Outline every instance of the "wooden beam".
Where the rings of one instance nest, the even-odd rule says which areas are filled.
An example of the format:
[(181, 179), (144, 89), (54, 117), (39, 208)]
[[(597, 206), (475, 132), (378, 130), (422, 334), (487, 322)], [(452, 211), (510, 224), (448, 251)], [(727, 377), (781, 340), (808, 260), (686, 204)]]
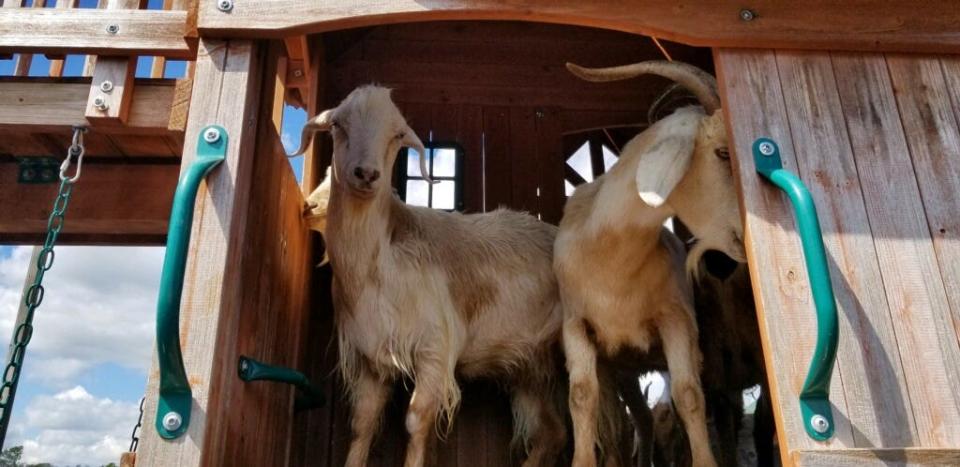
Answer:
[[(21, 129), (34, 132), (63, 130), (74, 125), (86, 123), (85, 112), (90, 90), (90, 78), (81, 78), (20, 80), (8, 78), (0, 80), (0, 129)], [(110, 128), (110, 133), (165, 134), (171, 132), (183, 132), (183, 118), (190, 101), (184, 97), (191, 87), (191, 80), (139, 80), (139, 84), (131, 100), (132, 104), (125, 125)]]
[(236, 377), (236, 340), (244, 289), (255, 282), (243, 286), (240, 262), (251, 247), (246, 241), (247, 220), (267, 213), (248, 216), (250, 193), (256, 189), (253, 167), (256, 160), (254, 135), (257, 129), (257, 113), (261, 89), (260, 46), (247, 40), (226, 42), (202, 39), (197, 62), (192, 99), (194, 104), (186, 131), (183, 161), (184, 169), (195, 157), (198, 139), (203, 128), (211, 124), (223, 125), (229, 138), (226, 160), (208, 176), (197, 199), (180, 316), (184, 362), (192, 388), (194, 402), (189, 429), (182, 438), (167, 442), (158, 436), (155, 425), (159, 379), (156, 361), (150, 374), (145, 405), (143, 430), (136, 460), (144, 465), (177, 465), (188, 467), (203, 465), (238, 465), (218, 461), (229, 420), (244, 418), (253, 414), (224, 405), (229, 402), (228, 391), (243, 383)]
[[(394, 0), (374, 2), (358, 2), (354, 0), (334, 0), (319, 2), (304, 0), (248, 0), (236, 3), (230, 12), (219, 11), (215, 2), (201, 2), (199, 30), (204, 34), (249, 37), (276, 37), (392, 23), (443, 20), (520, 20), (588, 26), (648, 35), (696, 46), (727, 47), (768, 47), (773, 48), (937, 52), (960, 52), (960, 10), (951, 2), (929, 0), (917, 2), (886, 2), (867, 0), (836, 2), (809, 0), (786, 2), (774, 0), (755, 0), (746, 3), (739, 0), (698, 0), (679, 3), (672, 0), (603, 0), (587, 2), (576, 0), (539, 1), (535, 0)], [(746, 21), (740, 15), (746, 7), (753, 14), (752, 20)]]
[[(63, 74), (66, 56), (48, 56), (50, 63), (49, 76), (54, 77), (61, 77)], [(55, 7), (59, 9), (70, 9), (75, 7), (76, 0), (56, 0), (56, 4)]]
[(953, 466), (960, 465), (960, 449), (903, 448), (905, 449), (847, 449), (826, 451), (818, 450), (811, 450), (795, 451), (790, 454), (798, 467), (829, 466), (840, 467), (885, 466), (893, 465), (906, 467), (933, 466)]
[[(69, 10), (40, 8), (30, 9), (0, 9), (0, 52), (64, 54), (131, 55), (156, 55), (182, 59), (192, 59), (195, 55), (195, 40), (183, 35), (188, 13), (184, 11), (141, 10), (73, 9)], [(109, 26), (117, 26), (117, 31), (114, 35), (107, 31)]]
[[(136, 57), (99, 57), (95, 65), (85, 115), (88, 121), (93, 125), (121, 125), (126, 122), (132, 103), (132, 94), (134, 86), (134, 79), (137, 63)], [(138, 0), (108, 0), (107, 10), (136, 10), (147, 2)]]
[[(80, 179), (74, 189), (58, 244), (148, 244), (161, 245), (165, 243), (168, 220), (179, 168), (177, 164), (110, 164), (85, 161)], [(5, 200), (0, 205), (0, 244), (42, 243), (45, 235), (48, 218), (59, 184), (17, 184), (18, 164), (8, 159), (0, 164), (0, 199)]]

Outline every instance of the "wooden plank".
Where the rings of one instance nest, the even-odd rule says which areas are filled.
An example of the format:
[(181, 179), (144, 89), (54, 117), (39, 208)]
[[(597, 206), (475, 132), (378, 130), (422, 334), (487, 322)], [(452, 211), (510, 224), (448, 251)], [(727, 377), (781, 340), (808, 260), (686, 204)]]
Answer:
[(949, 467), (960, 465), (960, 450), (954, 449), (930, 449), (909, 448), (905, 449), (849, 449), (829, 451), (796, 451), (791, 454), (796, 466), (823, 466), (846, 467), (877, 466), (930, 467), (938, 466)]
[[(184, 36), (184, 25), (188, 16), (186, 11), (78, 9), (66, 10), (41, 8), (37, 9), (0, 9), (0, 52), (67, 54), (81, 53), (103, 55), (161, 55), (170, 58), (190, 59), (196, 54), (195, 41)], [(115, 25), (119, 27), (117, 35), (105, 32), (106, 25)]]
[[(941, 273), (946, 284), (960, 284), (960, 223), (956, 222), (956, 217), (944, 217), (946, 211), (957, 211), (958, 205), (954, 204), (952, 209), (942, 206), (933, 213), (934, 219), (928, 218), (938, 256)], [(960, 123), (960, 61), (955, 57), (944, 56), (940, 59), (946, 81), (946, 92), (950, 97), (956, 121)], [(940, 196), (944, 194), (938, 191), (944, 189), (957, 190), (960, 185), (958, 170), (957, 152), (956, 148), (943, 156), (948, 160), (942, 162), (953, 168), (951, 172), (939, 175), (949, 181), (934, 184), (945, 183), (953, 186), (943, 186), (932, 196)], [(954, 326), (960, 336), (960, 287), (948, 287)], [(942, 198), (945, 203), (957, 202), (956, 191), (953, 191), (953, 198), (948, 197)], [(946, 176), (953, 173), (953, 177)]]
[[(883, 286), (894, 288), (906, 285), (881, 272), (870, 222), (883, 222), (882, 217), (892, 215), (894, 210), (868, 220), (857, 171), (858, 165), (876, 163), (872, 161), (855, 162), (829, 53), (777, 52), (777, 60), (800, 175), (816, 201), (831, 270), (830, 274), (840, 316), (840, 345), (837, 357), (847, 403), (845, 415), (855, 427), (854, 442), (857, 447), (901, 447), (911, 445), (916, 433), (899, 353), (896, 335)], [(930, 306), (922, 286), (917, 295), (919, 309)], [(884, 265), (896, 269), (895, 258), (887, 258), (888, 250), (884, 250)], [(858, 78), (857, 86), (863, 86), (861, 74)], [(902, 265), (909, 266), (908, 259)]]
[(483, 147), (484, 185), (484, 211), (491, 211), (500, 207), (513, 207), (512, 193), (512, 180), (505, 174), (510, 174), (511, 170), (509, 141), (510, 135), (510, 120), (509, 107), (484, 106), (483, 111), (483, 127), (484, 143)]
[(565, 202), (564, 169), (566, 165), (563, 150), (563, 136), (561, 130), (560, 112), (555, 108), (538, 109), (537, 120), (537, 151), (539, 180), (538, 182), (540, 213), (541, 220), (557, 225), (562, 217), (562, 212)]
[[(221, 350), (220, 361), (235, 362), (238, 355), (245, 355), (281, 366), (294, 367), (300, 362), (301, 339), (305, 331), (310, 291), (303, 285), (308, 283), (313, 266), (309, 258), (311, 236), (301, 216), (304, 201), (280, 141), (280, 119), (283, 107), (282, 75), (275, 66), (281, 51), (278, 44), (273, 44), (266, 60), (255, 155), (249, 183), (250, 191), (242, 253), (239, 264), (241, 296), (236, 310), (226, 310), (225, 322), (232, 326), (219, 333), (216, 346)], [(222, 373), (218, 396), (223, 412), (214, 424), (221, 428), (211, 432), (205, 446), (207, 464), (212, 465), (277, 465), (287, 458), (292, 440), (294, 390), (292, 386), (273, 383), (242, 383), (236, 377), (233, 365), (218, 365), (217, 371)]]
[[(907, 56), (887, 56), (887, 63), (922, 200), (952, 312), (945, 307), (932, 309), (932, 332), (925, 337), (935, 341), (937, 352), (924, 354), (924, 364), (941, 366), (949, 383), (945, 397), (953, 400), (952, 407), (960, 407), (960, 349), (957, 344), (960, 331), (960, 292), (956, 290), (960, 266), (953, 264), (960, 259), (960, 246), (957, 241), (960, 230), (956, 214), (960, 203), (960, 127), (952, 109), (946, 81), (939, 60), (935, 58)], [(937, 399), (927, 401), (933, 423), (942, 422), (932, 434), (936, 444), (925, 444), (938, 447), (957, 446), (960, 429), (956, 428), (956, 416), (948, 419)]]
[(121, 454), (120, 467), (135, 467), (136, 461), (136, 452), (125, 452)]
[[(12, 328), (12, 333), (5, 360), (9, 363), (16, 353), (23, 359), (25, 355), (26, 348), (16, 352), (17, 344), (19, 339), (25, 339), (27, 343), (32, 333), (32, 327), (28, 330), (25, 326), (21, 331), (21, 327), (26, 323), (30, 308), (27, 304), (27, 298), (30, 294), (37, 276), (37, 265), (44, 247), (40, 245), (34, 245), (32, 250), (23, 285), (19, 300), (18, 310)], [(11, 411), (15, 402), (16, 387), (8, 389), (5, 402)], [(0, 428), (0, 438), (5, 438), (7, 434), (8, 423)], [(42, 299), (42, 292), (35, 290), (32, 296), (38, 296)], [(4, 416), (5, 409), (0, 409), (0, 417)], [(52, 250), (50, 256), (55, 254)]]
[[(895, 346), (884, 342), (885, 353), (897, 350), (904, 365), (899, 389), (880, 379), (873, 379), (871, 384), (878, 396), (899, 403), (909, 388), (908, 410), (915, 433), (904, 439), (882, 439), (873, 446), (880, 447), (923, 446), (960, 446), (960, 409), (951, 389), (950, 369), (943, 366), (949, 362), (948, 358), (927, 358), (940, 352), (936, 330), (949, 315), (945, 281), (941, 279), (919, 189), (910, 157), (886, 62), (882, 55), (839, 54), (833, 57), (838, 89), (863, 190), (863, 196), (870, 222), (896, 336)], [(876, 423), (880, 430), (903, 430), (901, 436), (907, 436), (907, 421), (890, 414), (878, 414)], [(888, 332), (888, 325), (874, 325), (874, 334)], [(853, 397), (848, 397), (848, 404), (853, 405)]]
[(921, 6), (913, 2), (881, 2), (858, 0), (839, 3), (810, 0), (779, 2), (775, 0), (755, 0), (749, 6), (756, 15), (752, 21), (743, 21), (739, 15), (745, 4), (735, 0), (676, 2), (666, 0), (630, 1), (607, 0), (588, 2), (565, 0), (546, 2), (527, 0), (505, 2), (498, 0), (449, 0), (425, 2), (421, 0), (394, 0), (378, 2), (339, 0), (317, 3), (300, 0), (260, 0), (239, 3), (228, 13), (219, 11), (214, 3), (202, 1), (199, 28), (204, 34), (252, 37), (275, 37), (384, 24), (444, 20), (514, 20), (569, 24), (630, 32), (698, 46), (723, 47), (762, 47), (804, 49), (839, 50), (960, 52), (960, 36), (956, 28), (960, 14), (950, 2), (924, 1)]
[[(90, 80), (81, 78), (68, 78), (60, 80), (20, 80), (0, 79), (0, 130), (21, 130), (39, 132), (64, 130), (74, 125), (86, 123), (85, 112), (90, 90)], [(138, 80), (139, 84), (134, 93), (126, 124), (106, 130), (112, 133), (164, 134), (183, 130), (182, 113), (186, 112), (189, 100), (183, 98), (185, 92), (189, 90), (191, 82), (182, 80)]]
[[(155, 362), (150, 373), (144, 415), (144, 423), (138, 455), (144, 465), (178, 465), (188, 467), (202, 465), (226, 465), (221, 457), (229, 420), (232, 416), (258, 416), (259, 412), (249, 414), (229, 408), (230, 394), (241, 382), (236, 376), (236, 344), (238, 340), (238, 324), (244, 305), (244, 282), (250, 272), (242, 266), (245, 252), (256, 245), (246, 243), (250, 193), (255, 187), (252, 170), (254, 163), (256, 123), (260, 89), (260, 47), (248, 41), (227, 42), (204, 40), (198, 58), (192, 98), (194, 104), (186, 134), (182, 168), (186, 167), (195, 157), (198, 137), (205, 126), (215, 123), (223, 126), (229, 136), (226, 161), (208, 176), (198, 197), (180, 315), (181, 335), (185, 365), (192, 387), (194, 403), (189, 430), (184, 436), (172, 442), (161, 440), (156, 432), (154, 423), (157, 407), (158, 370)], [(250, 444), (257, 445), (265, 441), (250, 433)], [(275, 245), (284, 244), (274, 238)]]
[[(58, 244), (144, 244), (163, 245), (165, 241), (173, 193), (177, 182), (178, 168), (177, 164), (114, 164), (98, 163), (88, 160), (84, 163), (81, 177), (74, 189), (63, 230), (58, 239)], [(15, 162), (0, 162), (0, 199), (5, 200), (0, 205), (0, 243), (43, 243), (49, 214), (57, 194), (58, 184), (30, 185), (16, 183), (18, 168)]]
[[(807, 372), (816, 337), (816, 319), (794, 217), (787, 197), (756, 174), (751, 149), (753, 142), (761, 136), (770, 137), (779, 143), (785, 169), (797, 172), (797, 163), (775, 56), (772, 51), (721, 49), (715, 53), (721, 96), (725, 105), (725, 117), (731, 139), (731, 160), (735, 178), (740, 188), (739, 193), (744, 222), (745, 243), (760, 325), (760, 331), (766, 363), (783, 464), (790, 465), (789, 451), (799, 449), (835, 449), (839, 447), (855, 447), (849, 420), (843, 415), (835, 417), (835, 436), (827, 443), (815, 443), (805, 434), (799, 410), (798, 396)], [(842, 371), (836, 366), (830, 393), (835, 412), (842, 415), (848, 411), (841, 379)], [(825, 203), (824, 199), (815, 199), (819, 206)]]
[[(61, 58), (51, 58), (50, 63), (49, 76), (54, 77), (59, 77), (63, 75), (65, 61), (65, 57)], [(56, 8), (61, 9), (70, 9), (75, 7), (76, 0), (56, 0)]]
[[(307, 92), (300, 96), (306, 99), (306, 111), (308, 116), (316, 115), (323, 110), (326, 79), (326, 67), (319, 65), (325, 63), (325, 50), (322, 39), (318, 37), (311, 40), (310, 44), (307, 48), (310, 55), (309, 61), (317, 65), (309, 69), (306, 77), (307, 85)], [(301, 185), (304, 196), (308, 196), (320, 182), (326, 168), (322, 163), (322, 145), (311, 141), (311, 146), (305, 153)]]
[[(131, 99), (134, 86), (134, 76), (137, 64), (137, 57), (99, 57), (95, 65), (85, 115), (92, 126), (105, 125), (123, 125), (126, 121), (132, 104)], [(147, 2), (138, 0), (107, 0), (107, 10), (136, 10)]]
[(538, 215), (540, 211), (538, 195), (538, 183), (540, 174), (538, 169), (537, 152), (536, 109), (528, 107), (511, 107), (509, 113), (509, 156), (512, 199), (511, 208), (528, 212), (534, 216)]
[(460, 118), (459, 130), (460, 134), (458, 141), (464, 148), (464, 161), (463, 188), (464, 208), (465, 212), (484, 212), (484, 166), (483, 151), (484, 145), (483, 112), (481, 107), (477, 105), (461, 105), (459, 114)]

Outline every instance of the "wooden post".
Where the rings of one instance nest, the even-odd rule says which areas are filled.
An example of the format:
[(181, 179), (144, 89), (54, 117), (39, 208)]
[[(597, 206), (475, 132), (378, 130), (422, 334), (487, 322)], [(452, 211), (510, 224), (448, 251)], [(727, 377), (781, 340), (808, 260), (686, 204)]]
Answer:
[(229, 141), (226, 161), (209, 175), (198, 196), (181, 308), (180, 322), (185, 364), (195, 399), (188, 433), (172, 442), (163, 440), (157, 435), (155, 424), (159, 376), (155, 362), (148, 385), (142, 437), (139, 452), (141, 465), (180, 465), (185, 467), (201, 465), (205, 445), (218, 425), (217, 421), (229, 408), (221, 406), (218, 388), (235, 362), (216, 359), (216, 342), (223, 322), (235, 311), (239, 301), (239, 270), (234, 266), (242, 253), (245, 211), (251, 182), (250, 173), (260, 82), (258, 47), (250, 41), (225, 42), (201, 40), (191, 102), (197, 105), (189, 116), (185, 137), (182, 169), (196, 158), (197, 139), (205, 125), (216, 124), (225, 127)]
[[(4, 365), (12, 358), (17, 338), (17, 331), (19, 326), (25, 322), (29, 306), (26, 305), (26, 296), (30, 288), (35, 281), (37, 272), (36, 265), (43, 247), (41, 246), (34, 246), (32, 252), (30, 261), (28, 264), (28, 269), (21, 295), (17, 315), (13, 326), (13, 330), (7, 355)], [(6, 425), (0, 433), (0, 440), (4, 440), (6, 436)], [(0, 418), (4, 414), (0, 410)], [(13, 393), (8, 397), (13, 397)]]
[[(107, 123), (122, 124), (126, 122), (132, 102), (133, 87), (137, 61), (137, 57), (106, 57), (100, 56), (95, 64), (85, 115), (88, 121), (94, 125)], [(139, 9), (144, 2), (140, 0), (108, 0), (107, 9)]]

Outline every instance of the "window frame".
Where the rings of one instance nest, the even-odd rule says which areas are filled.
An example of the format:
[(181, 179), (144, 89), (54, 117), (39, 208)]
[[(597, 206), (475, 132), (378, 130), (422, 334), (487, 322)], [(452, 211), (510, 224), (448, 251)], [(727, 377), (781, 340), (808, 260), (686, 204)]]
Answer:
[[(428, 170), (433, 180), (440, 181), (452, 181), (454, 185), (454, 209), (433, 208), (433, 202), (434, 185), (428, 185), (428, 206), (420, 206), (450, 212), (462, 212), (464, 208), (463, 191), (465, 159), (466, 153), (462, 145), (454, 141), (436, 140), (423, 143), (425, 148), (430, 156), (428, 162)], [(404, 147), (399, 151), (394, 169), (393, 184), (399, 197), (406, 203), (406, 194), (407, 180), (426, 180), (420, 175), (408, 175), (408, 164), (407, 151), (412, 149)], [(433, 176), (433, 165), (434, 161), (433, 152), (438, 149), (453, 149), (455, 153), (454, 176)]]

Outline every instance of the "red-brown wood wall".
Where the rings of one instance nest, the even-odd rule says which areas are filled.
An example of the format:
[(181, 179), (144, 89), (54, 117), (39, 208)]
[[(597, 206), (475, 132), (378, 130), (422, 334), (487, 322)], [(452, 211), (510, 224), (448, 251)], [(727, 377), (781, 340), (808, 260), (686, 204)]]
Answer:
[[(649, 38), (602, 30), (531, 23), (493, 22), (439, 22), (403, 24), (325, 34), (325, 107), (333, 107), (356, 86), (374, 82), (394, 88), (394, 99), (421, 139), (459, 143), (465, 151), (464, 205), (467, 212), (481, 212), (502, 206), (529, 211), (554, 224), (560, 220), (564, 198), (564, 163), (574, 134), (584, 130), (646, 122), (649, 104), (670, 82), (653, 76), (615, 83), (585, 83), (571, 76), (563, 66), (567, 60), (589, 66), (609, 66), (663, 57)], [(330, 271), (324, 267), (315, 276), (318, 306), (314, 308), (304, 366), (311, 369), (312, 378), (327, 378), (333, 401), (324, 409), (298, 415), (289, 465), (343, 466), (350, 437), (348, 422), (349, 410), (332, 373), (336, 361), (335, 346), (331, 345), (332, 313), (329, 298)], [(507, 398), (492, 384), (480, 382), (465, 385), (463, 403), (451, 434), (434, 449), (434, 465), (471, 467), (518, 465), (521, 457), (510, 453), (511, 420)], [(371, 456), (371, 465), (393, 466), (402, 464), (406, 438), (402, 422), (406, 401), (405, 390), (398, 388)], [(711, 68), (709, 51), (665, 43), (673, 58)], [(613, 137), (621, 140), (627, 131), (620, 130)]]

